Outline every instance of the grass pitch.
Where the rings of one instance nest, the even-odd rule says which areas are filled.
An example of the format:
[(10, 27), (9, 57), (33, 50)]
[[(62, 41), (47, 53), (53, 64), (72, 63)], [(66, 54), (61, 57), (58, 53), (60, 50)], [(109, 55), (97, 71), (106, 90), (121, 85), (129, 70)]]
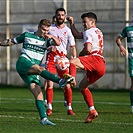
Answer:
[(130, 113), (129, 92), (124, 90), (99, 90), (91, 89), (93, 96), (95, 104), (95, 108), (96, 108), (99, 114), (98, 118), (97, 118), (91, 123), (83, 124), (84, 121), (88, 113), (87, 105), (84, 101), (79, 89), (73, 88), (73, 109), (77, 116), (68, 116), (67, 113), (66, 108), (63, 104), (63, 90), (55, 88), (54, 91), (53, 114), (47, 118), (56, 124), (56, 126), (45, 125), (47, 126), (40, 125), (39, 115), (36, 109), (33, 97), (29, 90), (25, 87), (9, 87), (1, 86), (0, 89), (0, 132), (3, 133), (46, 133), (44, 132), (51, 133), (133, 133), (133, 114)]

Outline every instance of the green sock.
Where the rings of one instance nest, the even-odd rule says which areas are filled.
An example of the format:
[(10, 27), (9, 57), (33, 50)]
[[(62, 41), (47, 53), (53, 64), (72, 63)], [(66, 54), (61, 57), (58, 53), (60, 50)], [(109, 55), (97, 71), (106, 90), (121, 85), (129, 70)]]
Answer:
[(42, 100), (35, 100), (36, 106), (38, 110), (41, 120), (42, 119), (47, 117), (46, 112), (45, 106), (44, 105), (44, 101)]
[(46, 79), (49, 80), (50, 80), (56, 83), (59, 83), (60, 79), (57, 75), (53, 74), (46, 70), (44, 70), (41, 72), (41, 76)]
[(130, 91), (130, 101), (132, 107), (133, 105), (133, 91)]

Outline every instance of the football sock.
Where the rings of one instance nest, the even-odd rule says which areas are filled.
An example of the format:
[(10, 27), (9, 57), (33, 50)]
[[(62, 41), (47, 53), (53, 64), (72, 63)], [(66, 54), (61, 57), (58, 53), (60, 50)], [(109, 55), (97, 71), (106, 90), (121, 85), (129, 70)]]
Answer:
[(47, 103), (50, 104), (48, 103), (52, 104), (53, 96), (53, 89), (51, 88), (47, 88), (46, 91)]
[(48, 109), (51, 109), (52, 111), (52, 104), (48, 103)]
[(90, 111), (95, 109), (94, 106), (91, 106), (89, 109)]
[(72, 63), (70, 63), (69, 71), (70, 75), (73, 75), (71, 76), (76, 77), (76, 66)]
[(90, 107), (95, 105), (94, 104), (92, 94), (88, 88), (81, 90), (81, 92), (83, 95), (84, 99), (88, 106), (89, 109)]
[(70, 106), (71, 106), (72, 100), (72, 89), (70, 88), (65, 88), (65, 98), (67, 102), (67, 105)]
[(67, 106), (67, 110), (72, 110), (72, 107), (71, 106)]
[(45, 106), (44, 105), (44, 101), (42, 100), (35, 100), (36, 106), (38, 110), (41, 120), (42, 119), (46, 117), (47, 117), (46, 112)]
[(133, 91), (130, 91), (130, 101), (132, 107), (133, 105)]
[(46, 70), (43, 70), (40, 75), (44, 78), (48, 80), (50, 80), (56, 83), (59, 83), (60, 79), (57, 75), (53, 74)]

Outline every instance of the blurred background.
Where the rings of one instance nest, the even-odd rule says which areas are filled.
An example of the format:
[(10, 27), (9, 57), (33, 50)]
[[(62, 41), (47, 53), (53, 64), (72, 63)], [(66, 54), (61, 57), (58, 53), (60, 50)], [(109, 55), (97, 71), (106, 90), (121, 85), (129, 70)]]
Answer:
[[(99, 28), (103, 31), (104, 37), (104, 55), (107, 67), (106, 73), (103, 77), (90, 87), (97, 88), (102, 88), (109, 89), (107, 88), (117, 89), (121, 88), (128, 89), (130, 86), (130, 79), (128, 73), (128, 64), (127, 57), (122, 57), (117, 46), (115, 42), (117, 36), (119, 32), (121, 32), (124, 27), (133, 23), (133, 0), (19, 0), (21, 1), (15, 0), (0, 0), (0, 41), (1, 41), (7, 38), (11, 38), (15, 37), (19, 35), (25, 31), (35, 31), (40, 20), (43, 18), (49, 19), (51, 22), (57, 8), (63, 7), (67, 10), (67, 15), (70, 15), (74, 17), (76, 26), (79, 31), (83, 31), (81, 16), (83, 13), (91, 11), (97, 14), (98, 19), (97, 26)], [(21, 45), (11, 47), (6, 48), (4, 47), (0, 47), (0, 84), (15, 85), (25, 85), (21, 79), (16, 71), (16, 62), (20, 54)], [(82, 48), (83, 44), (83, 40), (76, 39), (77, 49), (77, 55)], [(85, 73), (79, 69), (77, 72), (77, 86), (80, 81)], [(123, 43), (126, 47), (126, 41), (123, 41)], [(41, 79), (42, 83), (44, 82), (44, 79)]]

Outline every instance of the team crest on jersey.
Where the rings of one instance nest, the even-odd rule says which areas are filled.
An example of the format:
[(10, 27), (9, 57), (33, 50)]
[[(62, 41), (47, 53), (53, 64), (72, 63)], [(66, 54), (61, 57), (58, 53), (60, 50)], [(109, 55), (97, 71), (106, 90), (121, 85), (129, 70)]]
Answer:
[(88, 40), (88, 37), (86, 35), (86, 40)]
[(63, 34), (65, 37), (66, 33), (66, 32), (64, 32)]
[(129, 37), (133, 37), (133, 31), (129, 31), (128, 33), (127, 31), (127, 36)]

